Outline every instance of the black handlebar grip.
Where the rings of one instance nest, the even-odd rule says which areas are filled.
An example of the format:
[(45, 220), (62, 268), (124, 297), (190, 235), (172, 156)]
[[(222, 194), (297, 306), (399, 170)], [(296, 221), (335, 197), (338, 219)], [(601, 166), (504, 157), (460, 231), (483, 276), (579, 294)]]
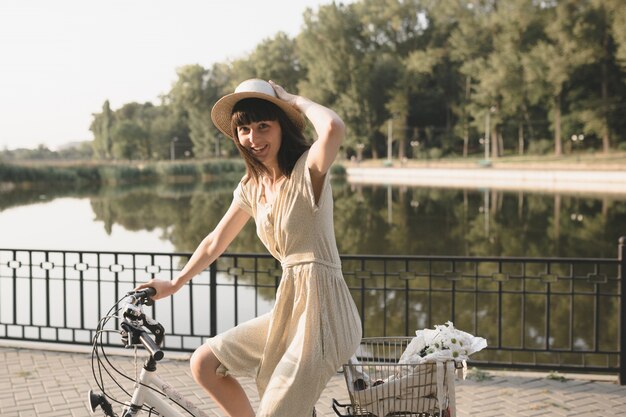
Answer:
[(154, 360), (159, 361), (164, 357), (164, 353), (154, 341), (146, 332), (142, 332), (139, 337), (140, 341), (154, 359)]
[(156, 289), (152, 287), (148, 287), (142, 290), (132, 291), (126, 294), (135, 298), (133, 304), (137, 305), (140, 303), (149, 306), (153, 305), (154, 301), (150, 298), (156, 295)]

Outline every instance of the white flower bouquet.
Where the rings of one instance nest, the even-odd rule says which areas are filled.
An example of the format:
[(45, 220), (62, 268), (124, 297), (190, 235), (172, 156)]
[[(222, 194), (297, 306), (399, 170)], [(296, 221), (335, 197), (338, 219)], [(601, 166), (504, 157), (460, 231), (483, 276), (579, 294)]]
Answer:
[[(438, 325), (433, 329), (418, 330), (415, 337), (410, 340), (397, 363), (384, 363), (372, 362), (362, 365), (355, 356), (344, 367), (353, 405), (375, 416), (385, 416), (396, 413), (411, 415), (423, 413), (433, 415), (437, 412), (441, 416), (456, 417), (455, 382), (456, 365), (487, 346), (486, 340), (454, 328), (452, 321), (442, 325)], [(394, 341), (390, 341), (390, 346), (394, 347)]]
[(459, 362), (467, 360), (470, 355), (484, 349), (487, 345), (486, 339), (469, 334), (455, 328), (452, 322), (448, 321), (443, 325), (435, 325), (434, 329), (426, 329), (416, 331), (416, 337), (413, 338), (403, 353), (398, 363), (401, 364), (418, 364), (428, 362), (442, 362), (452, 360)]

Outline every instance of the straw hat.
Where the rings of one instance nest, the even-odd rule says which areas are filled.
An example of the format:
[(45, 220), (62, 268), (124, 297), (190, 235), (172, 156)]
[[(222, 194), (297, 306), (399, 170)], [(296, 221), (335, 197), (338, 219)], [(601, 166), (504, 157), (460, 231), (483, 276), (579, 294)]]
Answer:
[(301, 112), (295, 107), (283, 100), (278, 98), (273, 88), (269, 82), (259, 79), (249, 79), (239, 84), (234, 93), (226, 95), (216, 102), (211, 111), (211, 118), (216, 127), (227, 136), (232, 138), (231, 123), (232, 110), (236, 103), (243, 99), (250, 98), (257, 98), (266, 100), (271, 102), (280, 108), (294, 124), (298, 129), (303, 130), (305, 125), (305, 121)]

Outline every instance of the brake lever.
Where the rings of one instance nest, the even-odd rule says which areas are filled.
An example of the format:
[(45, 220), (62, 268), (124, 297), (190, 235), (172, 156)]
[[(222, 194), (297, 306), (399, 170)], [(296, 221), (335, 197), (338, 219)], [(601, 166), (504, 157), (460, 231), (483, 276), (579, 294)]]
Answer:
[(164, 327), (160, 323), (153, 319), (148, 316), (144, 316), (144, 325), (155, 337), (155, 343), (160, 347), (162, 343), (164, 338), (165, 331), (164, 333)]
[[(161, 346), (165, 334), (163, 326), (159, 322), (144, 314), (140, 307), (130, 304), (129, 304), (123, 314), (124, 318), (126, 319), (122, 324), (122, 340), (126, 345), (128, 347), (139, 342), (136, 333), (143, 331), (142, 327), (144, 327), (155, 336), (155, 343), (159, 346)], [(129, 333), (133, 333), (133, 337), (129, 339)]]

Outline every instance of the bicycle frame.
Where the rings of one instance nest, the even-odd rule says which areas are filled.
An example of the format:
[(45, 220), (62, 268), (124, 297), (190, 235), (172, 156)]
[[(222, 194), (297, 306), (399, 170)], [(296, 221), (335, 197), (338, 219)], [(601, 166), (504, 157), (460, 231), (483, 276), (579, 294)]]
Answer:
[[(163, 358), (164, 354), (160, 347), (164, 334), (163, 326), (143, 314), (141, 306), (150, 302), (149, 297), (155, 295), (154, 289), (150, 288), (142, 291), (134, 292), (132, 301), (117, 311), (123, 310), (123, 320), (120, 325), (121, 329), (122, 340), (127, 347), (142, 345), (150, 355), (144, 364), (138, 379), (134, 381), (134, 388), (129, 402), (125, 403), (120, 417), (131, 417), (146, 413), (150, 415), (157, 412), (159, 416), (172, 417), (208, 417), (208, 415), (157, 375), (157, 362)], [(88, 393), (88, 406), (93, 415), (100, 407), (106, 416), (116, 416), (111, 404), (103, 393), (94, 393), (91, 389)], [(94, 356), (100, 368), (102, 363), (98, 353), (98, 337), (106, 323), (113, 316), (112, 312), (121, 301), (120, 299), (99, 323), (96, 335), (93, 340), (92, 367), (97, 382), (96, 372), (93, 367)], [(104, 391), (104, 383), (101, 379), (98, 385)], [(111, 373), (107, 372), (112, 380), (120, 387)], [(155, 341), (145, 329), (149, 330), (156, 337)], [(106, 356), (103, 348), (102, 355)]]
[(191, 415), (195, 417), (208, 417), (208, 415), (177, 391), (170, 385), (164, 381), (156, 374), (156, 370), (148, 370), (144, 367), (141, 372), (138, 383), (135, 387), (132, 397), (130, 405), (125, 407), (122, 416), (125, 417), (131, 417), (137, 415), (144, 404), (158, 412), (161, 416), (174, 417), (186, 417), (189, 415), (182, 412), (161, 395), (153, 391), (149, 386), (153, 386), (164, 393), (166, 397), (181, 405)]

